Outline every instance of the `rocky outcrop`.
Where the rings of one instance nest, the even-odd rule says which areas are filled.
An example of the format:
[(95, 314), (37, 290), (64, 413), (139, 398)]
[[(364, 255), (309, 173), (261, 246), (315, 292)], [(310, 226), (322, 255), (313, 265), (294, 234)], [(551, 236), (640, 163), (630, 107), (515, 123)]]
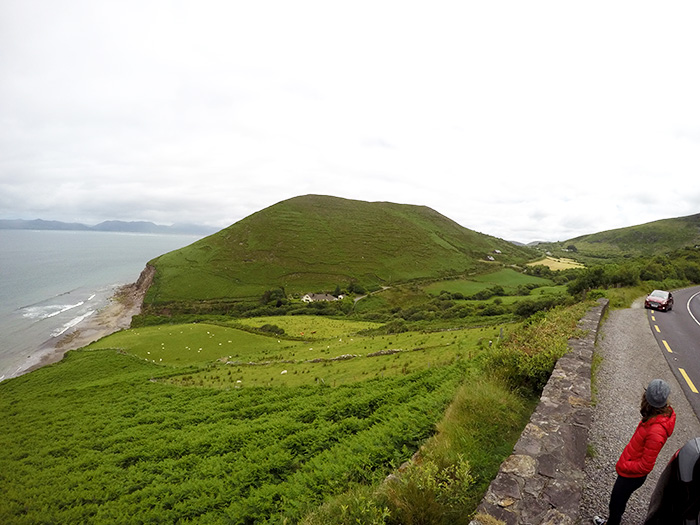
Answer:
[(587, 332), (583, 338), (570, 340), (568, 353), (560, 358), (541, 396), (540, 402), (514, 448), (513, 454), (503, 462), (497, 475), (489, 487), (470, 525), (492, 525), (495, 521), (508, 525), (566, 525), (579, 523), (578, 511), (584, 484), (584, 463), (587, 451), (588, 435), (592, 419), (591, 394), (591, 363), (599, 328), (608, 304), (608, 299), (601, 299), (579, 322), (579, 327)]
[(139, 292), (143, 298), (151, 285), (153, 281), (155, 274), (156, 270), (154, 266), (147, 264), (143, 271), (141, 273), (138, 279), (134, 284), (135, 290)]

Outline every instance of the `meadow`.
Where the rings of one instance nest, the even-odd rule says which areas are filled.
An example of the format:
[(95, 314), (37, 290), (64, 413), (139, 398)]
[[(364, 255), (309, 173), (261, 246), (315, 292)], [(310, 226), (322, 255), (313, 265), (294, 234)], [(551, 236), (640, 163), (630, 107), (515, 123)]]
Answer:
[[(408, 510), (403, 503), (400, 508), (384, 498), (405, 499), (395, 491), (414, 490), (411, 485), (391, 485), (391, 493), (375, 494), (385, 477), (420, 450), (425, 468), (416, 475), (442, 479), (440, 486), (453, 496), (431, 495), (442, 503), (435, 522), (464, 523), (529, 417), (536, 395), (513, 387), (491, 363), (505, 363), (518, 372), (499, 327), (373, 335), (374, 323), (315, 317), (230, 320), (231, 326), (204, 323), (147, 327), (119, 332), (81, 350), (69, 352), (62, 362), (0, 384), (0, 445), (5, 453), (0, 458), (0, 523), (141, 523), (161, 521), (183, 523), (350, 523), (365, 512), (383, 514), (382, 523), (403, 523)], [(549, 315), (545, 323), (556, 324), (563, 347), (546, 343), (560, 353), (573, 329), (571, 323)], [(280, 327), (291, 336), (254, 332), (265, 324)], [(504, 338), (512, 339), (518, 327), (507, 326)], [(358, 357), (334, 360), (352, 353)], [(308, 339), (296, 340), (303, 330)]]
[(219, 388), (242, 388), (250, 386), (298, 386), (319, 384), (338, 385), (375, 378), (396, 376), (453, 363), (460, 358), (470, 358), (481, 348), (497, 340), (503, 327), (495, 326), (437, 332), (409, 332), (387, 335), (361, 335), (361, 331), (382, 326), (376, 323), (349, 321), (310, 316), (286, 316), (238, 320), (230, 324), (252, 328), (268, 325), (278, 326), (296, 337), (303, 336), (303, 341), (287, 339), (283, 336), (254, 334), (237, 328), (203, 323), (139, 328), (117, 333), (90, 345), (86, 349), (117, 349), (167, 368), (206, 363), (204, 368), (169, 378), (171, 382), (187, 386), (203, 386)]
[(428, 437), (466, 371), (464, 364), (396, 378), (337, 388), (310, 387), (229, 391), (175, 387), (157, 380), (163, 368), (115, 351), (73, 351), (61, 366), (38, 371), (29, 387), (21, 378), (2, 388), (2, 458), (0, 520), (4, 523), (106, 523), (151, 522), (280, 523), (280, 516), (296, 520), (325, 496), (355, 484), (376, 482), (407, 458)]
[(544, 258), (544, 259), (528, 263), (528, 266), (541, 265), (546, 266), (552, 270), (556, 271), (569, 269), (576, 268), (583, 268), (584, 265), (572, 259), (564, 257), (552, 257), (548, 256)]
[(470, 296), (494, 286), (499, 286), (503, 288), (506, 294), (514, 294), (519, 286), (526, 286), (539, 287), (553, 284), (550, 280), (532, 275), (528, 275), (510, 268), (505, 268), (492, 272), (471, 276), (467, 278), (442, 281), (433, 283), (425, 287), (426, 292), (437, 295), (442, 291), (447, 291), (453, 293), (460, 293), (466, 296)]

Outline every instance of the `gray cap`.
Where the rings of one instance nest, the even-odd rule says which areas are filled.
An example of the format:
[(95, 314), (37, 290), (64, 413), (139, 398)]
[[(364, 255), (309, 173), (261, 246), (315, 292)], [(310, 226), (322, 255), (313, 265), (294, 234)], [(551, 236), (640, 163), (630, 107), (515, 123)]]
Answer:
[(645, 392), (646, 399), (651, 406), (657, 408), (663, 408), (666, 404), (671, 390), (668, 383), (661, 379), (654, 379), (649, 384)]

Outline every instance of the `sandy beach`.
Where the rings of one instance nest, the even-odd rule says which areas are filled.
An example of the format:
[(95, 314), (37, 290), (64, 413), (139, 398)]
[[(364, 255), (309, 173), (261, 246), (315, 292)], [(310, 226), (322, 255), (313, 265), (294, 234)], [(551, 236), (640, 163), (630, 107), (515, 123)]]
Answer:
[(147, 266), (141, 274), (137, 282), (120, 287), (110, 299), (109, 304), (81, 323), (72, 331), (57, 340), (48, 342), (40, 349), (42, 356), (38, 362), (21, 373), (27, 373), (47, 365), (60, 361), (68, 351), (83, 347), (106, 336), (121, 330), (129, 328), (133, 316), (140, 313), (144, 296), (152, 282), (155, 271), (153, 267)]

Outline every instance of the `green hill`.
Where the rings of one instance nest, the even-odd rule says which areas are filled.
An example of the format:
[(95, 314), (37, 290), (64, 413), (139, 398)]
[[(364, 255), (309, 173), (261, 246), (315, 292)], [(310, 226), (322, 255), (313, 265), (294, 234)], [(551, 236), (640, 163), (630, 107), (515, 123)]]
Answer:
[[(700, 244), (700, 213), (689, 216), (659, 220), (640, 225), (610, 230), (574, 238), (559, 244), (565, 248), (575, 247), (577, 258), (593, 257), (598, 258), (609, 258), (647, 256), (651, 256), (670, 252), (687, 247), (693, 247)], [(541, 245), (540, 248), (552, 248), (548, 245)]]
[[(369, 289), (414, 279), (433, 278), (472, 272), (490, 264), (523, 262), (534, 258), (534, 251), (463, 227), (428, 207), (380, 202), (373, 203), (318, 195), (307, 195), (286, 200), (249, 216), (221, 231), (182, 249), (171, 252), (151, 261), (156, 270), (156, 276), (145, 300), (146, 305), (174, 301), (226, 300), (259, 297), (268, 289), (283, 287), (287, 293), (330, 291), (354, 282)], [(489, 255), (497, 260), (488, 261)]]

